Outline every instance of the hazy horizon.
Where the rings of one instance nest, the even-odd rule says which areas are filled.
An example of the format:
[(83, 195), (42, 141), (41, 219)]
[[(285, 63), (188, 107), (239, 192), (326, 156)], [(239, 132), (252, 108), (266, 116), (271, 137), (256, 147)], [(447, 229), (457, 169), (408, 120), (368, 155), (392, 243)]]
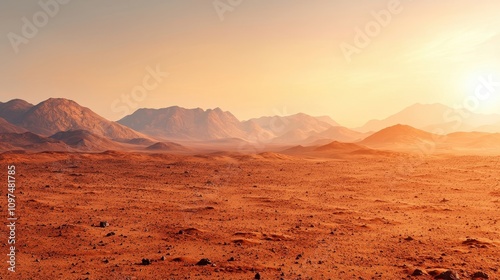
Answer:
[[(328, 115), (317, 115), (311, 114), (307, 112), (303, 112), (287, 113), (286, 111), (280, 112), (276, 110), (274, 114), (264, 115), (257, 115), (244, 119), (239, 118), (235, 113), (231, 111), (219, 106), (213, 107), (202, 107), (198, 106), (190, 107), (185, 107), (177, 105), (169, 105), (162, 107), (161, 106), (155, 107), (140, 107), (131, 112), (125, 116), (130, 116), (135, 112), (140, 109), (151, 109), (156, 110), (163, 109), (171, 107), (178, 107), (190, 110), (193, 109), (201, 109), (205, 111), (209, 110), (220, 109), (225, 112), (228, 112), (234, 115), (238, 120), (243, 121), (264, 117), (285, 116), (289, 116), (301, 113), (314, 117), (326, 117), (324, 116), (332, 117)], [(388, 114), (380, 119), (368, 119), (361, 124), (365, 124), (370, 121), (384, 119), (393, 115), (400, 112), (417, 105), (440, 105), (447, 106), (440, 103), (415, 103), (408, 106), (400, 108), (399, 110), (392, 112), (388, 112)], [(64, 97), (49, 97), (49, 98), (42, 100), (39, 102), (32, 102), (28, 100), (21, 98), (17, 98), (6, 100), (0, 100), (0, 103), (6, 103), (11, 101), (17, 99), (23, 100), (35, 106), (42, 102), (46, 101), (49, 99), (64, 99), (71, 100), (97, 113), (94, 108), (80, 104), (75, 100)], [(107, 118), (108, 120), (113, 121), (117, 121), (123, 118), (115, 119), (117, 120)], [(344, 126), (341, 122), (340, 126)], [(332, 120), (336, 121), (333, 117)]]
[[(140, 108), (161, 108), (175, 105), (188, 108), (221, 108), (232, 113), (241, 120), (262, 116), (295, 114), (301, 112), (315, 116), (327, 115), (346, 127), (357, 127), (372, 119), (381, 119), (416, 103), (430, 104), (439, 103), (452, 107), (463, 103), (474, 95), (482, 77), (500, 82), (500, 58), (496, 53), (500, 46), (500, 19), (495, 15), (500, 2), (442, 1), (438, 3), (427, 1), (358, 1), (354, 3), (323, 1), (242, 1), (222, 13), (212, 2), (188, 1), (177, 2), (153, 1), (69, 1), (65, 4), (46, 0), (29, 2), (0, 2), (0, 33), (5, 35), (0, 44), (2, 59), (0, 66), (0, 99), (7, 100), (19, 98), (35, 104), (50, 97), (69, 98), (111, 120), (116, 120)], [(24, 18), (33, 24), (34, 20), (42, 21), (44, 9), (40, 3), (59, 3), (48, 10), (54, 12), (34, 32), (23, 34)], [(500, 99), (496, 93), (478, 104), (476, 113), (491, 113), (500, 111)], [(128, 105), (123, 99), (146, 80), (149, 88), (144, 96)], [(356, 44), (357, 27), (365, 31), (367, 26), (376, 27), (366, 44)], [(344, 51), (346, 44), (359, 50), (347, 57)]]

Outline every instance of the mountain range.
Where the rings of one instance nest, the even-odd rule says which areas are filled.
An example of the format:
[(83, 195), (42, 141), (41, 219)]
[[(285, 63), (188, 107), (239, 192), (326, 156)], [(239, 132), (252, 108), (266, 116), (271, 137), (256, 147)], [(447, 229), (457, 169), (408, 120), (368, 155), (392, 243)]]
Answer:
[[(51, 98), (35, 105), (20, 99), (15, 99), (4, 103), (0, 101), (0, 133), (9, 134), (2, 139), (5, 147), (25, 148), (29, 147), (38, 150), (40, 139), (45, 139), (45, 142), (54, 144), (51, 150), (79, 150), (83, 151), (132, 148), (140, 149), (144, 146), (148, 150), (186, 150), (186, 148), (170, 141), (191, 142), (199, 142), (220, 147), (228, 146), (235, 148), (251, 143), (270, 144), (285, 144), (311, 142), (321, 139), (332, 138), (343, 141), (355, 141), (364, 134), (340, 126), (328, 116), (314, 117), (304, 114), (258, 118), (245, 121), (240, 121), (232, 114), (219, 108), (206, 110), (200, 109), (187, 109), (176, 106), (160, 109), (140, 109), (117, 122), (109, 121), (87, 108), (82, 106), (71, 100), (60, 98)], [(20, 134), (28, 132), (39, 137), (32, 146), (15, 144), (15, 139), (28, 137)]]
[[(140, 109), (118, 121), (118, 123), (145, 134), (160, 138), (179, 141), (188, 140), (206, 141), (219, 139), (234, 138), (244, 139), (253, 142), (296, 143), (302, 142), (309, 138), (313, 141), (323, 137), (339, 138), (338, 140), (352, 141), (360, 138), (363, 134), (340, 126), (329, 117), (314, 117), (301, 113), (289, 116), (278, 116), (257, 118), (244, 121), (240, 121), (231, 113), (218, 108), (205, 110), (199, 108), (189, 109), (174, 106), (161, 109)], [(324, 137), (320, 133), (325, 133)]]
[(379, 149), (397, 151), (413, 152), (421, 154), (447, 153), (451, 152), (456, 153), (464, 152), (485, 153), (490, 153), (497, 154), (500, 150), (500, 133), (470, 132), (456, 132), (448, 134), (436, 134), (417, 129), (406, 125), (397, 125), (383, 129), (376, 133), (357, 143), (358, 144), (374, 149)]
[(118, 121), (118, 123), (135, 130), (149, 135), (167, 139), (182, 140), (207, 140), (236, 137), (237, 138), (245, 138), (246, 134), (241, 125), (240, 121), (229, 112), (223, 112), (220, 108), (205, 110), (199, 108), (195, 109), (187, 109), (176, 106), (160, 109), (140, 109)]
[[(500, 134), (491, 133), (500, 131), (500, 115), (483, 115), (461, 110), (456, 110), (440, 104), (415, 104), (385, 119), (369, 121), (362, 127), (355, 129), (346, 128), (327, 116), (315, 117), (301, 113), (288, 116), (269, 116), (240, 121), (231, 113), (218, 108), (205, 110), (200, 108), (188, 109), (176, 106), (159, 109), (140, 109), (116, 122), (107, 120), (89, 109), (71, 100), (60, 98), (51, 98), (36, 105), (17, 99), (0, 104), (0, 150), (24, 149), (35, 150), (88, 151), (121, 150), (184, 152), (192, 151), (192, 146), (208, 150), (238, 149), (242, 151), (244, 146), (258, 147), (259, 150), (289, 148), (289, 152), (306, 151), (311, 154), (322, 152), (332, 153), (340, 149), (352, 152), (364, 153), (373, 149), (396, 150), (410, 150), (425, 146), (432, 146), (440, 151), (476, 149), (486, 150), (500, 148)], [(345, 145), (338, 143), (350, 143)]]
[(372, 120), (368, 122), (363, 126), (355, 129), (362, 132), (378, 131), (385, 128), (399, 124), (408, 125), (413, 127), (419, 129), (434, 133), (445, 134), (462, 131), (500, 132), (500, 114), (478, 114), (462, 108), (456, 109), (440, 104), (415, 104), (382, 120)]

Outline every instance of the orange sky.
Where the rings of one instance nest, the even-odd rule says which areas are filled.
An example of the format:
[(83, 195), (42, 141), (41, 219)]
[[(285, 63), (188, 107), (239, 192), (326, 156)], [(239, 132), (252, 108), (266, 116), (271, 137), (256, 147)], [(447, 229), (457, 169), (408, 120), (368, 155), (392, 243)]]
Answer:
[[(207, 108), (219, 107), (232, 112), (240, 119), (269, 115), (303, 112), (313, 115), (329, 115), (345, 126), (359, 126), (369, 119), (385, 117), (415, 103), (442, 103), (452, 106), (463, 103), (466, 98), (473, 95), (481, 76), (491, 76), (500, 83), (500, 33), (499, 1), (472, 1), (458, 0), (436, 1), (424, 0), (356, 1), (244, 0), (220, 16), (211, 1), (117, 1), (73, 1), (66, 4), (58, 4), (56, 13), (25, 43), (13, 40), (23, 36), (23, 17), (33, 23), (33, 16), (44, 11), (37, 1), (1, 1), (0, 6), (0, 33), (4, 35), (0, 43), (0, 101), (21, 98), (33, 103), (52, 97), (70, 98), (114, 121), (140, 107), (160, 108), (174, 105)], [(500, 98), (494, 95), (480, 104), (479, 112), (500, 112)], [(369, 43), (362, 46), (354, 43), (357, 29), (365, 30), (372, 27)], [(149, 78), (148, 69), (158, 68), (169, 75), (156, 80)], [(341, 47), (347, 44), (358, 48), (348, 62)], [(391, 16), (381, 25), (375, 21), (374, 13)], [(140, 88), (145, 82), (149, 90), (144, 94)], [(41, 0), (45, 3), (57, 0)]]

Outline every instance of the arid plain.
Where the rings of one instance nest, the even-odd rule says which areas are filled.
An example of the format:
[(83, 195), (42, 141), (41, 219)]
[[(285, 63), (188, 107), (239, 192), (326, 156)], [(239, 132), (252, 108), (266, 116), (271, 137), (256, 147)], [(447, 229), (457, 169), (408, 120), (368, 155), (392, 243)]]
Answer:
[(255, 279), (424, 279), (431, 279), (451, 269), (462, 279), (471, 279), (473, 275), (497, 279), (500, 275), (500, 228), (498, 212), (500, 205), (500, 156), (435, 155), (423, 157), (396, 153), (359, 154), (349, 153), (341, 157), (313, 157), (270, 152), (257, 154), (213, 153), (186, 155), (122, 152), (84, 153), (46, 152), (32, 154), (7, 152), (0, 156), (0, 165), (16, 164), (18, 177), (18, 271), (14, 277), (5, 270), (0, 271), (2, 279)]
[(439, 1), (387, 0), (356, 1), (230, 0), (192, 1), (93, 1), (39, 0), (35, 1), (0, 1), (0, 55), (0, 197), (0, 280), (140, 280), (196, 280), (500, 280), (500, 35), (500, 1), (443, 0)]
[[(0, 275), (4, 279), (358, 279), (496, 279), (500, 274), (500, 240), (498, 211), (500, 206), (500, 134), (496, 132), (500, 115), (473, 115), (456, 123), (442, 122), (449, 108), (440, 104), (428, 105), (416, 104), (384, 120), (368, 122), (363, 128), (351, 129), (341, 126), (329, 117), (315, 117), (305, 114), (265, 117), (241, 121), (229, 112), (218, 109), (187, 109), (176, 106), (160, 109), (141, 109), (117, 122), (110, 121), (69, 99), (51, 98), (36, 105), (17, 99), (0, 104), (0, 165), (6, 167), (5, 179), (15, 165), (15, 190), (6, 185), (0, 192), (15, 195), (15, 200), (0, 204), (0, 211), (9, 218), (16, 217), (15, 230), (5, 226), (6, 239), (2, 244), (6, 261), (14, 257), (6, 255), (15, 251), (15, 262), (5, 262)], [(436, 126), (447, 134), (434, 133)], [(9, 244), (14, 233), (16, 243)]]

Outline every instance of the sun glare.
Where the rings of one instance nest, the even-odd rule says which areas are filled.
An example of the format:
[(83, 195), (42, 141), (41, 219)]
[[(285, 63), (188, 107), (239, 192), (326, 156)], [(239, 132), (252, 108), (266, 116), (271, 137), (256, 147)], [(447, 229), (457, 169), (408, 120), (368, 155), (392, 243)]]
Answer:
[(461, 105), (470, 111), (477, 113), (494, 113), (500, 105), (500, 71), (491, 67), (483, 67), (469, 72), (464, 76), (463, 81), (459, 82), (463, 85), (461, 97), (463, 98)]

